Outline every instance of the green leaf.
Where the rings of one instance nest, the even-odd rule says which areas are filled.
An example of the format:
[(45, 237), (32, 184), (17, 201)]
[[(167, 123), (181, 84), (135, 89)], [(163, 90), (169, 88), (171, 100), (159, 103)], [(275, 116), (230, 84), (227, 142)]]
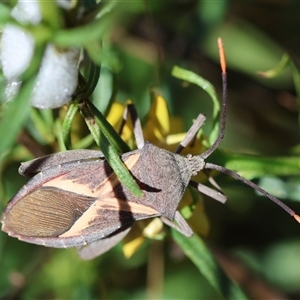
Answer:
[(294, 177), (287, 179), (283, 180), (279, 178), (267, 176), (262, 178), (261, 178), (259, 182), (259, 186), (266, 190), (266, 191), (271, 193), (272, 191), (272, 195), (278, 198), (283, 199), (287, 199), (295, 201), (300, 202), (300, 198), (299, 189), (300, 189), (299, 176), (294, 178)]
[(53, 131), (52, 133), (53, 118), (51, 121), (49, 114), (49, 113), (52, 114), (52, 111), (47, 109), (48, 110), (41, 110), (34, 108), (33, 107), (30, 111), (30, 115), (32, 122), (33, 120), (34, 127), (40, 134), (45, 142), (49, 144), (49, 143), (53, 142), (54, 138)]
[(54, 1), (49, 1), (39, 0), (39, 4), (42, 15), (43, 24), (44, 23), (49, 24), (51, 28), (56, 29), (61, 28), (63, 23), (60, 13), (59, 7), (58, 7), (56, 2)]
[(107, 4), (105, 9), (105, 13), (102, 14), (100, 18), (94, 20), (82, 26), (70, 29), (66, 29), (58, 30), (53, 37), (53, 43), (59, 46), (64, 47), (71, 47), (76, 46), (78, 47), (86, 45), (94, 41), (101, 39), (104, 34), (108, 31), (108, 27), (113, 23), (114, 18), (112, 18), (111, 14), (108, 14), (113, 8), (116, 4), (116, 2), (112, 1)]
[(206, 246), (204, 242), (198, 236), (194, 234), (191, 238), (187, 238), (177, 231), (172, 229), (171, 231), (173, 237), (176, 242), (181, 248), (186, 255), (193, 262), (200, 272), (208, 282), (215, 290), (218, 295), (219, 293), (219, 299), (237, 299), (239, 300), (247, 298), (239, 287), (229, 279), (222, 269), (219, 266), (211, 254), (210, 250)]
[(115, 75), (111, 72), (104, 66), (102, 67), (101, 68), (101, 75), (97, 85), (93, 94), (93, 102), (96, 107), (102, 112), (106, 112), (107, 113), (110, 109), (113, 102), (116, 99), (117, 85), (116, 75)]
[(101, 70), (100, 66), (94, 64), (90, 59), (89, 64), (89, 77), (87, 81), (87, 83), (83, 91), (84, 97), (89, 98), (90, 96), (94, 91), (96, 87), (99, 80), (100, 74), (100, 70)]
[(4, 25), (5, 24), (11, 20), (12, 20), (10, 13), (11, 9), (6, 5), (5, 5), (2, 3), (0, 3), (0, 25)]
[[(277, 44), (268, 36), (251, 24), (240, 19), (236, 19), (232, 22), (229, 22), (225, 24), (221, 22), (215, 26), (211, 28), (211, 32), (201, 41), (203, 49), (206, 55), (216, 61), (219, 60), (218, 48), (216, 46), (216, 42), (218, 37), (222, 38), (226, 51), (226, 59), (228, 68), (233, 69), (252, 77), (263, 84), (277, 89), (280, 88), (290, 86), (291, 74), (288, 69), (279, 77), (275, 77), (271, 80), (257, 75), (257, 70), (268, 70), (278, 63), (284, 52), (281, 47)], [(237, 47), (236, 42), (239, 41), (239, 46)]]
[(94, 103), (89, 103), (89, 106), (91, 110), (92, 116), (93, 114), (99, 123), (99, 127), (100, 131), (102, 131), (107, 138), (108, 140), (113, 146), (116, 149), (121, 153), (123, 153), (131, 151), (131, 150), (128, 145), (124, 142), (114, 129), (102, 114), (93, 104)]
[(105, 157), (109, 164), (113, 169), (116, 174), (120, 180), (133, 194), (138, 196), (142, 196), (143, 194), (135, 180), (133, 178), (129, 171), (124, 164), (116, 150), (108, 140), (104, 134), (101, 134), (100, 145), (100, 147)]
[(219, 165), (222, 165), (231, 170), (237, 172), (242, 176), (250, 180), (254, 178), (258, 178), (267, 175), (288, 176), (295, 175), (299, 175), (300, 158), (299, 156), (285, 157), (275, 157), (259, 156), (247, 154), (238, 154), (230, 153), (223, 151), (218, 151), (217, 153), (212, 155), (211, 158), (213, 162)]
[(72, 145), (72, 149), (84, 149), (90, 147), (90, 145), (92, 145), (94, 141), (93, 136), (90, 134), (86, 136), (85, 137), (80, 139), (79, 141)]
[(210, 144), (213, 144), (217, 138), (219, 134), (219, 124), (220, 102), (217, 95), (217, 94), (213, 85), (209, 82), (200, 76), (191, 71), (183, 69), (177, 66), (174, 66), (171, 72), (171, 74), (175, 77), (180, 79), (197, 85), (207, 92), (211, 98), (213, 102), (213, 128), (210, 135), (209, 140)]
[(278, 65), (271, 69), (267, 71), (261, 71), (257, 72), (257, 74), (262, 76), (266, 78), (272, 78), (280, 76), (285, 70), (285, 69), (288, 64), (290, 60), (288, 55), (285, 52), (282, 57)]
[(75, 115), (78, 110), (78, 104), (73, 102), (74, 103), (71, 103), (68, 110), (63, 122), (62, 127), (62, 138), (66, 149), (70, 149), (71, 147), (70, 133), (71, 129), (72, 122)]
[[(0, 164), (6, 151), (11, 147), (16, 138), (16, 137), (28, 116), (30, 107), (29, 102), (30, 97), (36, 78), (39, 67), (43, 56), (45, 45), (41, 44), (35, 46), (35, 54), (30, 63), (30, 65), (22, 75), (21, 77), (22, 81), (21, 87), (18, 93), (11, 103), (9, 103), (7, 108), (3, 109), (3, 116), (0, 125)], [(9, 127), (9, 133), (7, 130)]]
[(1, 139), (0, 148), (0, 164), (6, 152), (11, 147), (15, 140), (24, 123), (28, 116), (30, 107), (28, 102), (29, 102), (30, 95), (34, 85), (35, 77), (27, 81), (28, 82), (23, 83), (19, 93), (11, 103), (9, 103), (8, 107), (4, 110), (4, 114), (0, 124), (0, 141)]
[(122, 161), (119, 156), (118, 150), (121, 150), (121, 154), (122, 153), (130, 151), (130, 149), (124, 141), (120, 137), (115, 131), (114, 129), (92, 103), (83, 102), (85, 103), (80, 103), (80, 110), (93, 137), (98, 146), (99, 146), (108, 162), (120, 180), (133, 194), (138, 196), (142, 196), (142, 192), (136, 182), (132, 177), (130, 173)]

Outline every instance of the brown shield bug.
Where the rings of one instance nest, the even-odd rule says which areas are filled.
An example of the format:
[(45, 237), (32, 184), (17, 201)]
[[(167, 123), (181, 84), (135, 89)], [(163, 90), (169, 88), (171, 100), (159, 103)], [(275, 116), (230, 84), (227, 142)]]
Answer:
[(300, 217), (283, 203), (252, 182), (247, 180), (236, 173), (223, 167), (205, 162), (206, 158), (216, 149), (224, 137), (226, 116), (226, 91), (227, 79), (224, 53), (221, 40), (219, 40), (222, 74), (223, 90), (220, 134), (212, 146), (202, 154), (194, 156), (190, 155), (184, 156), (179, 155), (180, 151), (189, 144), (205, 120), (205, 116), (200, 114), (174, 154), (144, 141), (139, 120), (132, 105), (128, 106), (124, 114), (124, 121), (129, 115), (133, 122), (138, 149), (121, 155), (122, 159), (143, 192), (143, 197), (135, 196), (120, 182), (100, 151), (84, 150), (73, 150), (42, 157), (22, 164), (18, 172), (23, 175), (31, 175), (36, 174), (9, 202), (2, 216), (2, 230), (22, 241), (58, 248), (78, 247), (80, 256), (85, 259), (90, 259), (107, 251), (119, 242), (129, 231), (135, 221), (151, 218), (158, 217), (165, 223), (188, 237), (194, 233), (177, 209), (183, 195), (188, 185), (194, 186), (201, 192), (222, 202), (226, 202), (226, 197), (221, 193), (202, 184), (191, 181), (191, 177), (195, 175), (200, 171), (210, 169), (217, 170), (243, 182), (261, 193), (276, 203), (299, 222)]

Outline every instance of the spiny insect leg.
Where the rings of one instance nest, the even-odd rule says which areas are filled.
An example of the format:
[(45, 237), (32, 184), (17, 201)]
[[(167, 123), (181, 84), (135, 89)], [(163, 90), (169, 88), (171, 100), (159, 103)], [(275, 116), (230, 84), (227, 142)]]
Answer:
[(197, 133), (201, 127), (204, 123), (206, 119), (205, 115), (201, 114), (199, 114), (197, 118), (186, 134), (184, 138), (180, 143), (175, 152), (179, 154), (195, 137)]
[[(194, 181), (190, 181), (189, 185), (194, 187), (195, 188), (201, 193), (206, 195), (224, 204), (227, 200), (227, 197), (219, 191), (217, 191), (207, 186), (200, 183)], [(209, 178), (211, 178), (210, 176)]]
[(120, 136), (126, 123), (128, 119), (128, 117), (129, 115), (133, 126), (133, 130), (137, 145), (138, 149), (142, 149), (144, 145), (144, 140), (141, 123), (136, 110), (134, 104), (128, 104), (125, 109), (123, 115), (122, 122), (119, 131)]
[(174, 220), (176, 223), (173, 222), (169, 219), (165, 217), (161, 217), (161, 220), (167, 225), (181, 233), (187, 237), (191, 237), (193, 235), (193, 231), (192, 230), (186, 221), (180, 213), (181, 212), (177, 211), (175, 213)]

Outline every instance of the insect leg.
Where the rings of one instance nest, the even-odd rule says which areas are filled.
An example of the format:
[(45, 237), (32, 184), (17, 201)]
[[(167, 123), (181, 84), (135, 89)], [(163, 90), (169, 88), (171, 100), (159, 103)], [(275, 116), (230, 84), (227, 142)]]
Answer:
[(206, 195), (224, 204), (227, 200), (227, 197), (219, 191), (217, 191), (207, 186), (200, 183), (194, 181), (190, 181), (189, 184), (189, 185), (194, 187), (195, 188), (201, 193)]
[(128, 119), (128, 115), (130, 116), (133, 127), (133, 130), (137, 145), (138, 149), (142, 149), (144, 145), (144, 140), (141, 123), (136, 110), (134, 104), (131, 103), (127, 105), (124, 111), (121, 125), (119, 130), (119, 134), (121, 134), (126, 123)]
[[(221, 193), (221, 189), (217, 184), (212, 177), (211, 178), (207, 172), (206, 174), (210, 183), (219, 190), (219, 192), (212, 189), (199, 183), (192, 181), (188, 184), (195, 187), (198, 191), (214, 199), (223, 203), (225, 203), (227, 199), (227, 197)], [(201, 114), (199, 114), (199, 115), (187, 133), (185, 137), (176, 150), (175, 153), (179, 153), (190, 143), (197, 133), (205, 121), (206, 119), (205, 115)]]
[(208, 180), (212, 186), (214, 186), (218, 191), (223, 192), (221, 188), (214, 179), (214, 178), (210, 176), (210, 172), (207, 170), (203, 170), (203, 171), (206, 175), (208, 178)]
[(181, 233), (185, 236), (187, 237), (191, 237), (193, 235), (193, 231), (192, 230), (186, 221), (182, 216), (179, 211), (176, 211), (175, 214), (174, 221), (175, 219), (176, 223), (173, 222), (169, 219), (165, 217), (161, 217), (161, 220), (167, 225)]
[(128, 233), (130, 231), (131, 227), (129, 227), (124, 230), (117, 233), (114, 233), (110, 236), (106, 238), (95, 241), (89, 244), (82, 247), (78, 247), (77, 252), (78, 250), (78, 254), (82, 259), (86, 260), (89, 260), (101, 255), (109, 250), (122, 240)]
[(197, 133), (201, 127), (204, 123), (206, 119), (205, 115), (201, 114), (199, 114), (197, 118), (194, 122), (193, 124), (186, 134), (184, 138), (180, 143), (175, 152), (176, 153), (180, 153), (195, 137)]

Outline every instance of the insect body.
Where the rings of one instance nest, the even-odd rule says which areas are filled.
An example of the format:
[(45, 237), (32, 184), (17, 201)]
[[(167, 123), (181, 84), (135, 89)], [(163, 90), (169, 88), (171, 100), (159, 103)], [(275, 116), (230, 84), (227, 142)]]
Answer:
[[(11, 201), (6, 209), (2, 222), (4, 231), (25, 241), (36, 243), (54, 247), (67, 247), (78, 246), (92, 242), (97, 239), (106, 237), (121, 228), (124, 230), (132, 226), (134, 221), (158, 216), (173, 220), (179, 203), (193, 173), (193, 167), (194, 161), (197, 157), (190, 159), (159, 148), (147, 142), (142, 149), (123, 154), (122, 159), (143, 191), (143, 197), (133, 196), (120, 181), (104, 159), (90, 159), (67, 162), (58, 166), (54, 166), (43, 170), (29, 181)], [(87, 157), (89, 151), (85, 151)]]
[(24, 241), (51, 247), (79, 247), (79, 253), (84, 259), (89, 259), (101, 254), (108, 250), (121, 240), (128, 232), (135, 221), (156, 217), (160, 217), (163, 222), (187, 236), (191, 236), (193, 232), (177, 209), (186, 187), (190, 184), (197, 187), (199, 191), (204, 193), (222, 202), (226, 202), (226, 197), (219, 192), (198, 183), (191, 181), (191, 177), (204, 169), (215, 169), (242, 181), (262, 193), (283, 208), (299, 222), (299, 218), (291, 209), (256, 185), (233, 172), (220, 166), (205, 162), (206, 158), (214, 151), (223, 139), (225, 129), (226, 107), (226, 82), (225, 63), (222, 64), (223, 76), (223, 102), (221, 116), (221, 131), (219, 137), (209, 150), (200, 155), (194, 156), (189, 155), (185, 157), (178, 154), (191, 140), (204, 122), (206, 117), (200, 113), (175, 154), (144, 142), (138, 120), (130, 107), (126, 111), (131, 115), (137, 138), (138, 149), (124, 154), (121, 158), (144, 193), (142, 197), (134, 196), (121, 182), (108, 164), (100, 151), (84, 150), (78, 150), (68, 151), (36, 159), (21, 165), (19, 172), (24, 175), (37, 174), (11, 199), (4, 212), (2, 218), (2, 230), (12, 236)]

